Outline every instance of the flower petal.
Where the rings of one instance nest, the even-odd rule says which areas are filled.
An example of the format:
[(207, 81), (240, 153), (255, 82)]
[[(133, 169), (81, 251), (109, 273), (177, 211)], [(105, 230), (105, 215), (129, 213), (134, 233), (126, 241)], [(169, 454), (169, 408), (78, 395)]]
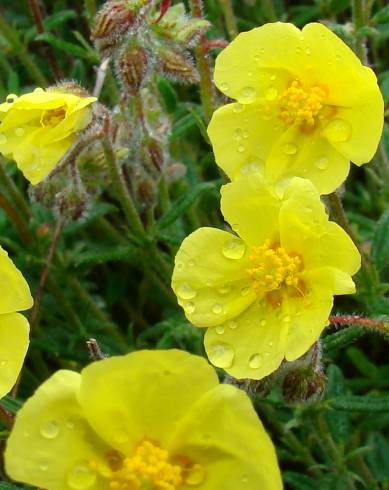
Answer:
[(239, 238), (227, 232), (211, 228), (200, 228), (186, 238), (183, 242), (176, 256), (172, 282), (172, 287), (178, 299), (178, 303), (183, 307), (188, 320), (197, 326), (204, 327), (218, 325), (238, 315), (252, 303), (256, 297), (254, 292), (251, 288), (251, 281), (247, 273), (250, 263), (249, 254), (245, 243)]
[(228, 176), (232, 180), (236, 179), (253, 167), (261, 168), (268, 157), (273, 146), (283, 133), (284, 129), (277, 117), (273, 107), (267, 113), (264, 105), (258, 104), (243, 105), (239, 104), (228, 104), (215, 111), (208, 127), (208, 133), (212, 143), (217, 163)]
[(108, 448), (100, 441), (83, 418), (81, 410), (77, 400), (77, 393), (80, 386), (81, 376), (75, 372), (63, 370), (56, 373), (38, 388), (36, 392), (24, 405), (17, 414), (15, 424), (8, 439), (5, 455), (5, 464), (7, 473), (12, 479), (42, 488), (47, 488), (55, 490), (67, 490), (73, 486), (69, 484), (70, 479), (77, 477), (77, 466), (87, 484), (85, 488), (93, 490), (105, 487), (88, 464), (99, 460)]
[(335, 223), (328, 221), (328, 217), (316, 191), (312, 183), (304, 179), (295, 178), (288, 189), (279, 214), (279, 220), (281, 243), (288, 251), (302, 254), (305, 269), (315, 269), (321, 267), (334, 267), (351, 275), (355, 274), (360, 269), (360, 254), (351, 239), (343, 229)]
[(214, 370), (201, 358), (176, 349), (168, 351), (138, 351), (122, 357), (112, 357), (101, 362), (95, 362), (82, 371), (82, 381), (79, 400), (87, 419), (96, 432), (111, 446), (126, 454), (131, 454), (135, 444), (145, 438), (157, 441), (163, 445), (180, 419), (186, 414), (192, 404), (207, 391), (218, 385), (218, 379)]
[(20, 373), (29, 344), (29, 323), (23, 315), (15, 313), (5, 314), (0, 315), (0, 364), (1, 368), (0, 373), (0, 398), (4, 397), (12, 388), (15, 384)]
[(221, 207), (224, 218), (229, 222), (232, 227), (248, 245), (260, 245), (266, 240), (276, 241), (279, 239), (278, 224), (278, 215), (281, 204), (281, 200), (276, 194), (274, 189), (268, 185), (262, 175), (254, 172), (231, 183), (223, 186), (221, 190)]
[(265, 96), (266, 90), (270, 87), (274, 88), (280, 78), (284, 80), (288, 77), (298, 77), (300, 56), (299, 58), (298, 48), (302, 49), (301, 31), (292, 24), (278, 22), (267, 24), (258, 28), (239, 34), (219, 55), (216, 60), (215, 71), (215, 82), (218, 88), (229, 97), (244, 103), (251, 102), (259, 96)]
[(0, 314), (11, 313), (31, 308), (33, 302), (28, 285), (21, 272), (16, 267), (4, 249), (0, 246), (0, 286), (2, 293), (0, 299)]
[(318, 129), (310, 135), (303, 133), (298, 127), (294, 126), (286, 131), (273, 146), (271, 153), (266, 163), (266, 176), (271, 180), (276, 181), (283, 178), (289, 178), (295, 176), (302, 177), (308, 179), (314, 183), (320, 194), (328, 194), (332, 192), (344, 182), (349, 172), (350, 164), (349, 159), (331, 145), (327, 139), (321, 135), (320, 129)]
[(261, 303), (257, 302), (251, 306), (235, 320), (234, 328), (227, 324), (223, 331), (217, 328), (209, 328), (206, 333), (204, 341), (208, 357), (214, 366), (223, 368), (230, 374), (236, 378), (261, 379), (270, 374), (278, 368), (284, 358), (289, 324), (284, 320), (283, 306), (274, 307), (267, 301), (262, 301)]
[(274, 447), (256, 414), (247, 395), (234, 387), (227, 385), (219, 385), (205, 394), (187, 411), (172, 436), (169, 448), (173, 452), (184, 454), (204, 468), (204, 480), (199, 488), (203, 490), (213, 490), (221, 488), (228, 490), (282, 490), (281, 478)]

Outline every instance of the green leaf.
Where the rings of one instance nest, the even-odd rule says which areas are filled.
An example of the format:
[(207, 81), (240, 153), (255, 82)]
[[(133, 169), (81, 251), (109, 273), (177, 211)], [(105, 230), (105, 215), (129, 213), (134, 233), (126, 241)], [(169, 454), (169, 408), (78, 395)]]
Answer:
[(166, 213), (162, 216), (157, 225), (157, 229), (160, 230), (166, 228), (176, 221), (179, 217), (183, 215), (203, 193), (213, 190), (215, 190), (215, 183), (211, 182), (205, 182), (199, 184), (176, 201)]
[(368, 443), (372, 450), (366, 457), (368, 464), (374, 475), (376, 479), (380, 482), (389, 482), (389, 460), (388, 456), (389, 452), (389, 442), (382, 434), (373, 432), (368, 438)]
[(330, 408), (342, 411), (357, 412), (373, 413), (378, 412), (385, 412), (389, 410), (389, 395), (375, 396), (362, 396), (347, 395), (339, 397), (327, 401)]
[(37, 40), (46, 42), (52, 46), (57, 49), (65, 52), (73, 56), (84, 59), (94, 63), (98, 63), (98, 56), (91, 51), (85, 49), (76, 44), (70, 42), (64, 41), (52, 34), (48, 33), (42, 33), (37, 36), (36, 39)]
[(388, 23), (389, 21), (389, 5), (387, 5), (384, 7), (375, 14), (372, 19), (372, 23), (377, 24), (381, 24)]
[(315, 481), (308, 477), (302, 474), (295, 472), (289, 471), (283, 472), (283, 478), (286, 483), (288, 483), (293, 490), (312, 490), (315, 486)]
[(378, 222), (377, 226), (372, 242), (372, 246), (371, 251), (372, 257), (378, 269), (381, 270), (387, 263), (389, 259), (389, 211), (386, 211), (381, 217)]
[[(331, 410), (324, 413), (332, 436), (337, 442), (343, 442), (347, 440), (350, 434), (351, 430), (349, 417), (348, 413)], [(346, 383), (342, 372), (336, 365), (332, 364), (327, 367), (327, 374), (326, 399), (333, 399), (343, 395), (346, 390)]]
[(377, 379), (379, 375), (379, 371), (377, 367), (371, 362), (361, 350), (356, 347), (350, 347), (347, 351), (347, 356), (352, 362), (356, 369), (367, 378), (371, 380)]
[(179, 138), (180, 138), (188, 132), (197, 126), (196, 118), (192, 115), (194, 114), (189, 113), (179, 119), (174, 125), (170, 138), (173, 141)]
[(76, 256), (74, 259), (74, 263), (76, 267), (83, 264), (90, 264), (103, 263), (111, 261), (130, 261), (137, 256), (137, 248), (131, 245), (121, 246), (102, 246), (94, 248), (78, 254)]
[(169, 81), (161, 77), (157, 79), (157, 86), (159, 91), (161, 95), (167, 112), (171, 114), (175, 112), (177, 108), (178, 102), (178, 98), (175, 89)]
[(342, 349), (360, 338), (368, 332), (363, 327), (357, 326), (351, 326), (340, 330), (323, 338), (322, 342), (322, 346), (323, 352), (326, 355), (330, 353), (335, 350)]

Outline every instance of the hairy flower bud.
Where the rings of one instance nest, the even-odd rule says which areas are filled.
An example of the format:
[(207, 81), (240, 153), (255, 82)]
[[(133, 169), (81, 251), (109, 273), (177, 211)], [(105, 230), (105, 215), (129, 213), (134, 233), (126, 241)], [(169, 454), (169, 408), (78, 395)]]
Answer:
[(161, 143), (157, 139), (150, 137), (146, 137), (148, 138), (144, 141), (145, 155), (149, 163), (153, 166), (154, 171), (161, 172), (164, 166), (165, 158), (163, 147)]
[(134, 44), (127, 47), (120, 53), (116, 63), (116, 70), (118, 78), (120, 79), (126, 89), (133, 95), (137, 94), (147, 77), (150, 65), (150, 53), (144, 47)]
[(183, 83), (197, 83), (199, 80), (199, 74), (188, 52), (181, 53), (177, 50), (170, 48), (160, 47), (157, 51), (156, 56), (162, 72), (167, 77), (175, 81)]
[(310, 402), (318, 399), (323, 395), (325, 388), (326, 377), (322, 368), (313, 369), (312, 365), (307, 365), (305, 366), (301, 366), (289, 372), (284, 379), (283, 384), (283, 396), (286, 402), (292, 403), (305, 402)]

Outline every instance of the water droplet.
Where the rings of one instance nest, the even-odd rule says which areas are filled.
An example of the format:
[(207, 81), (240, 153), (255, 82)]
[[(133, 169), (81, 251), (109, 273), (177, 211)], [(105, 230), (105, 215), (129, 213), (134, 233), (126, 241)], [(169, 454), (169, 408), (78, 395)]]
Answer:
[(296, 50), (296, 51), (299, 55), (302, 51), (302, 48), (301, 47), (297, 47)]
[(5, 135), (1, 134), (0, 135), (0, 145), (5, 144), (7, 141), (7, 139)]
[(187, 476), (185, 480), (186, 485), (195, 486), (200, 485), (204, 481), (206, 473), (205, 474), (205, 469), (202, 465), (198, 464), (195, 464), (189, 471)]
[(350, 124), (346, 121), (342, 119), (334, 119), (327, 125), (325, 129), (325, 133), (329, 140), (333, 142), (338, 143), (347, 141), (350, 137), (352, 130)]
[(264, 319), (260, 321), (260, 326), (265, 326), (267, 322), (266, 323), (266, 319), (265, 321)]
[(233, 108), (233, 112), (235, 113), (239, 113), (243, 112), (244, 108), (244, 105), (239, 103), (235, 103), (237, 104), (234, 104)]
[(238, 232), (240, 228), (241, 227), (237, 224), (232, 224), (231, 227), (235, 232)]
[(245, 253), (246, 249), (246, 247), (245, 243), (241, 240), (237, 238), (238, 239), (232, 239), (224, 243), (222, 250), (223, 256), (229, 259), (236, 260), (241, 259)]
[(195, 263), (193, 260), (189, 260), (188, 262), (188, 266), (191, 267), (192, 267), (196, 264)]
[(271, 87), (266, 91), (265, 98), (269, 101), (273, 101), (277, 98), (278, 92), (275, 88)]
[(253, 72), (248, 72), (248, 77), (251, 78), (253, 77)]
[(36, 87), (38, 88), (35, 88), (33, 92), (36, 93), (43, 93), (44, 91), (44, 89), (40, 87)]
[(327, 157), (320, 157), (316, 162), (316, 167), (320, 170), (325, 170), (328, 166), (329, 161)]
[(189, 284), (185, 283), (182, 283), (177, 289), (177, 294), (181, 299), (188, 300), (192, 299), (196, 297), (197, 293)]
[(0, 361), (0, 367), (4, 367), (8, 364), (8, 360), (3, 359), (3, 360)]
[(295, 144), (291, 143), (288, 143), (284, 145), (283, 149), (284, 153), (288, 155), (292, 155), (296, 154), (297, 150), (297, 148)]
[(242, 483), (247, 483), (249, 480), (250, 479), (246, 476), (243, 476), (242, 479)]
[(14, 129), (14, 131), (15, 135), (19, 137), (22, 137), (25, 133), (25, 129), (21, 127)]
[(176, 266), (178, 270), (183, 270), (184, 266), (184, 263), (182, 262), (176, 262)]
[(256, 97), (256, 90), (252, 87), (244, 87), (241, 92), (240, 96), (240, 100), (241, 100), (246, 103), (250, 103), (254, 101)]
[(18, 98), (16, 94), (9, 94), (6, 98), (6, 102), (8, 103), (12, 103)]
[(59, 424), (55, 421), (48, 421), (41, 426), (40, 432), (43, 437), (47, 439), (53, 439), (57, 437), (60, 431), (60, 429)]
[[(289, 323), (291, 321), (291, 317), (288, 315), (286, 315), (283, 319), (284, 322)], [(270, 343), (269, 344), (270, 346)]]
[(271, 347), (274, 345), (272, 341), (270, 341), (269, 343), (268, 341), (268, 346)]
[(262, 356), (259, 354), (255, 354), (251, 356), (249, 360), (249, 367), (253, 369), (257, 369), (261, 366), (262, 362)]
[(242, 134), (244, 139), (247, 139), (249, 136), (249, 131), (245, 130), (244, 129)]
[(224, 326), (220, 325), (215, 328), (216, 333), (220, 335), (224, 334), (225, 330)]
[(222, 306), (218, 303), (217, 303), (215, 304), (214, 304), (212, 308), (212, 312), (215, 314), (221, 314), (223, 310)]
[(233, 330), (237, 328), (238, 326), (238, 322), (234, 320), (229, 320), (227, 324), (228, 328), (229, 328)]
[(306, 48), (305, 52), (308, 56), (309, 55), (311, 54), (311, 50), (308, 48)]
[(43, 471), (44, 472), (48, 470), (49, 466), (47, 462), (41, 462), (39, 465), (39, 470)]
[(225, 82), (221, 83), (220, 87), (221, 91), (226, 92), (230, 89), (229, 84)]
[(128, 442), (129, 438), (128, 433), (123, 429), (119, 429), (114, 432), (113, 437), (114, 441), (119, 444), (123, 444), (127, 442)]
[(275, 76), (274, 74), (270, 76), (270, 80), (273, 81), (277, 80), (276, 79), (276, 74)]
[(241, 128), (238, 128), (234, 131), (233, 136), (236, 141), (237, 140), (241, 140), (243, 137), (243, 130)]
[(196, 308), (193, 302), (187, 302), (184, 306), (184, 311), (190, 315), (194, 313)]
[(231, 346), (225, 343), (216, 343), (218, 344), (213, 344), (210, 348), (209, 352), (209, 356), (212, 363), (217, 367), (224, 368), (228, 368), (232, 366), (235, 356), (235, 352)]
[(249, 295), (250, 289), (249, 287), (245, 287), (241, 289), (241, 294), (242, 296), (246, 296), (248, 293)]
[(251, 164), (247, 164), (241, 167), (240, 171), (242, 175), (246, 175), (260, 171), (260, 169), (261, 169), (259, 165), (255, 163), (249, 163)]
[(337, 61), (340, 61), (341, 59), (342, 58), (340, 54), (336, 54), (335, 57)]
[(239, 145), (237, 149), (239, 153), (241, 153), (245, 152), (245, 146), (243, 145)]
[(85, 490), (90, 487), (95, 483), (96, 479), (96, 473), (89, 467), (88, 463), (83, 463), (75, 465), (68, 474), (67, 478), (67, 482), (70, 487), (75, 490)]
[(225, 295), (230, 293), (231, 291), (231, 285), (229, 284), (225, 284), (225, 285), (219, 288), (218, 289), (218, 293), (222, 295)]

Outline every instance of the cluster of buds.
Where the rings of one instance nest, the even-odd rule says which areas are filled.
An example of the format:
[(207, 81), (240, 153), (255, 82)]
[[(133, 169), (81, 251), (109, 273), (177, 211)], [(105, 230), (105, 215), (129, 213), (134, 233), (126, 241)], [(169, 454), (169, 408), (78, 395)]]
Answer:
[(204, 19), (188, 17), (183, 2), (169, 8), (169, 2), (164, 0), (158, 9), (159, 2), (155, 0), (111, 0), (105, 3), (97, 16), (94, 29), (91, 36), (97, 50), (103, 58), (108, 57), (114, 59), (115, 71), (125, 90), (130, 95), (135, 95), (144, 86), (152, 73), (158, 73), (175, 81), (183, 83), (197, 83), (199, 76), (190, 52), (209, 27), (209, 22)]

